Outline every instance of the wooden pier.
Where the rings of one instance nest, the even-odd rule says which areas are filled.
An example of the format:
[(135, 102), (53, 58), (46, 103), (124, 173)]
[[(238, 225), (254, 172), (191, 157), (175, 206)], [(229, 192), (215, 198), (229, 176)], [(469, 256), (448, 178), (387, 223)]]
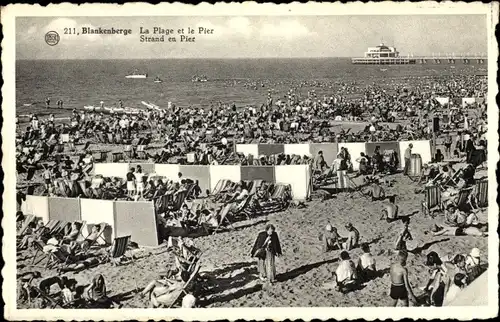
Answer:
[(352, 64), (379, 65), (397, 65), (420, 64), (455, 64), (461, 62), (464, 64), (487, 64), (487, 55), (482, 53), (478, 54), (455, 54), (457, 53), (448, 54), (437, 53), (439, 54), (433, 54), (429, 56), (414, 56), (412, 55), (387, 58), (385, 57), (381, 58), (361, 57), (351, 59)]

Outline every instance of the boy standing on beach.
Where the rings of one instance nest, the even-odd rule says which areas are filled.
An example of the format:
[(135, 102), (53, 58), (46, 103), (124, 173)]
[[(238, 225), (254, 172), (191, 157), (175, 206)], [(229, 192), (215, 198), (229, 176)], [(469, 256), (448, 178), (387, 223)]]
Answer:
[(405, 250), (398, 253), (398, 262), (391, 264), (390, 271), (391, 285), (389, 294), (392, 300), (392, 306), (397, 306), (398, 301), (401, 300), (404, 306), (409, 307), (409, 298), (413, 303), (417, 303), (417, 299), (414, 295), (408, 280), (408, 272), (406, 266), (406, 262), (408, 254)]

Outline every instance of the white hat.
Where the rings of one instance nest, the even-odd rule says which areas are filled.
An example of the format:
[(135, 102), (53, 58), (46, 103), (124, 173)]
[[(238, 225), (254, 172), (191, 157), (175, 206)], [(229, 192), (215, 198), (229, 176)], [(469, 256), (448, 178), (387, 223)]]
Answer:
[(480, 256), (480, 250), (477, 248), (473, 248), (470, 253), (470, 256), (477, 258), (481, 257)]
[(184, 296), (182, 300), (182, 308), (192, 308), (194, 307), (196, 303), (196, 299), (193, 295), (189, 294), (188, 294)]
[(331, 224), (327, 224), (326, 226), (326, 230), (328, 231), (332, 231), (332, 225)]

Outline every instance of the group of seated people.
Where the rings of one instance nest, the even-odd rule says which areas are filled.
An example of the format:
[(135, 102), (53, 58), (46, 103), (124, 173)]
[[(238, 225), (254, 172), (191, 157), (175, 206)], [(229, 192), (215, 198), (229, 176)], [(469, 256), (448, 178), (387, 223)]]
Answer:
[(362, 255), (360, 255), (356, 261), (353, 260), (347, 250), (342, 250), (340, 253), (340, 262), (335, 271), (334, 275), (334, 279), (332, 282), (328, 282), (323, 285), (323, 288), (328, 289), (333, 288), (344, 294), (357, 289), (360, 285), (380, 276), (379, 272), (377, 270), (376, 260), (371, 253), (370, 248), (368, 243), (361, 244)]
[(425, 264), (429, 269), (429, 279), (425, 286), (420, 288), (423, 292), (423, 301), (426, 305), (437, 306), (446, 306), (450, 304), (465, 287), (483, 273), (484, 268), (481, 262), (480, 250), (474, 247), (468, 255), (460, 254), (452, 256), (446, 256), (440, 257), (435, 251), (428, 252)]
[[(37, 306), (41, 308), (49, 307), (54, 308), (58, 307), (63, 308), (119, 308), (122, 306), (107, 295), (106, 284), (104, 277), (100, 274), (93, 277), (90, 285), (78, 285), (77, 281), (64, 275), (60, 276), (53, 276), (42, 279), (37, 286), (33, 286), (33, 280), (42, 276), (39, 272), (27, 272), (20, 277), (19, 298), (20, 302), (31, 302), (37, 299), (41, 299)], [(58, 292), (51, 292), (55, 287)]]
[[(286, 185), (274, 185), (258, 180), (247, 182), (243, 181), (239, 182), (232, 182), (228, 180), (221, 180), (219, 191), (205, 198), (201, 199), (192, 200), (190, 205), (183, 203), (180, 209), (168, 209), (158, 217), (159, 227), (159, 231), (163, 231), (162, 235), (167, 236), (174, 234), (186, 232), (195, 232), (201, 229), (205, 232), (208, 232), (218, 228), (224, 222), (224, 218), (229, 218), (236, 221), (240, 218), (250, 218), (256, 214), (280, 211), (290, 200), (289, 192)], [(175, 228), (181, 228), (178, 233)]]

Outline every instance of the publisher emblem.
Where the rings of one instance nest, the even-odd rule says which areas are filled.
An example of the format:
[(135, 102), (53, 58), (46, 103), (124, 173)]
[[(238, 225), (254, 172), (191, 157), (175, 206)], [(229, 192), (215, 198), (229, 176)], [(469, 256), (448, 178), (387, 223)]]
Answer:
[(55, 31), (50, 31), (46, 33), (45, 38), (45, 42), (50, 46), (54, 46), (58, 44), (60, 40), (60, 38), (59, 34)]

